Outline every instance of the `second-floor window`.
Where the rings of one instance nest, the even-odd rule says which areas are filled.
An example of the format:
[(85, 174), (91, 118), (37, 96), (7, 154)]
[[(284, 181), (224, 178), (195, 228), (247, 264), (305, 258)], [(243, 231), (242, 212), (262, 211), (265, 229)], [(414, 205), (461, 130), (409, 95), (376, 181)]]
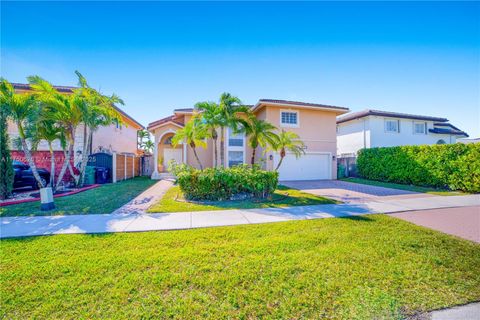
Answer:
[(388, 132), (399, 132), (399, 121), (397, 120), (385, 120), (385, 131)]
[(231, 131), (229, 128), (228, 146), (235, 147), (243, 147), (244, 136), (243, 133), (241, 133), (235, 134), (232, 129)]
[(280, 122), (282, 126), (287, 126), (294, 127), (298, 126), (298, 113), (293, 111), (294, 112), (286, 111), (281, 111), (280, 118)]
[(414, 133), (417, 134), (426, 134), (426, 128), (427, 124), (422, 122), (415, 122), (414, 125)]

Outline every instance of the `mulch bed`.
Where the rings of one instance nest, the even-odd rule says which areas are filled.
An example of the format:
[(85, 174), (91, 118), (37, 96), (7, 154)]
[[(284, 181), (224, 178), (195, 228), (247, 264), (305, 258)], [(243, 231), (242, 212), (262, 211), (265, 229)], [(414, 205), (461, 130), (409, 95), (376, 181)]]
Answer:
[[(36, 191), (29, 192), (22, 192), (15, 194), (13, 198), (0, 201), (0, 207), (17, 204), (29, 202), (40, 201), (40, 192)], [(54, 198), (62, 197), (72, 195), (101, 186), (100, 184), (93, 184), (80, 188), (64, 190), (65, 191), (59, 191), (54, 194)]]

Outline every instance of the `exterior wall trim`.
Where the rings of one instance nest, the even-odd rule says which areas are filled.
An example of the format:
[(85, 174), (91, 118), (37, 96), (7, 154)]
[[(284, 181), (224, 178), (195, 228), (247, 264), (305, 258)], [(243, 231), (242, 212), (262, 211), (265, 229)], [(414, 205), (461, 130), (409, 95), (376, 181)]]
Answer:
[(148, 129), (150, 132), (159, 128), (166, 125), (170, 124), (176, 126), (180, 128), (182, 128), (182, 126), (177, 123), (176, 123), (172, 121), (167, 121), (169, 122), (162, 123), (158, 125), (151, 127), (148, 128)]

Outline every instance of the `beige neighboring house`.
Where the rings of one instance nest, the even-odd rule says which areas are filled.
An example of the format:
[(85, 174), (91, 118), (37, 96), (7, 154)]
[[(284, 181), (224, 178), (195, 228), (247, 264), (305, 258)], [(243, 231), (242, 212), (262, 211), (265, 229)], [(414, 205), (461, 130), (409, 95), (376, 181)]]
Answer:
[[(319, 104), (283, 100), (261, 99), (255, 105), (250, 106), (253, 113), (258, 119), (266, 120), (274, 125), (280, 130), (292, 131), (298, 134), (300, 138), (305, 144), (305, 155), (297, 159), (294, 155), (288, 153), (279, 169), (280, 181), (299, 180), (336, 179), (336, 117), (349, 111), (348, 108)], [(185, 163), (197, 167), (197, 163), (191, 148), (185, 143), (174, 148), (170, 142), (174, 135), (194, 114), (200, 111), (189, 108), (185, 109), (175, 109), (171, 116), (150, 123), (147, 128), (154, 137), (155, 148), (154, 154), (156, 166), (151, 178), (158, 179), (167, 174), (167, 164), (172, 159), (179, 163)], [(252, 151), (248, 146), (245, 134), (235, 134), (228, 128), (225, 132), (225, 159), (226, 165), (231, 166), (243, 163), (250, 163)], [(276, 152), (264, 152), (258, 147), (256, 160), (264, 169), (273, 170), (280, 158)], [(207, 142), (207, 148), (197, 148), (197, 152), (204, 167), (214, 167), (214, 153), (213, 142), (210, 138)]]
[[(112, 125), (100, 128), (93, 134), (91, 150), (89, 150), (89, 154), (100, 152), (104, 152), (111, 153), (115, 152), (121, 154), (138, 155), (137, 142), (137, 132), (145, 128), (142, 125), (122, 110), (115, 106), (118, 112), (122, 115), (123, 125)], [(79, 160), (84, 144), (84, 125), (82, 124), (77, 128), (76, 133), (74, 149), (75, 153), (75, 163)], [(8, 133), (12, 142), (18, 135), (18, 127), (9, 120), (8, 127)], [(26, 84), (12, 83), (17, 93), (27, 93), (31, 91), (30, 85)], [(71, 93), (77, 87), (58, 86), (54, 86), (59, 92), (67, 94)], [(43, 140), (38, 147), (37, 151), (48, 151), (48, 145)], [(58, 152), (62, 150), (58, 141), (54, 143), (54, 150)], [(12, 151), (18, 150), (14, 143), (11, 144)]]

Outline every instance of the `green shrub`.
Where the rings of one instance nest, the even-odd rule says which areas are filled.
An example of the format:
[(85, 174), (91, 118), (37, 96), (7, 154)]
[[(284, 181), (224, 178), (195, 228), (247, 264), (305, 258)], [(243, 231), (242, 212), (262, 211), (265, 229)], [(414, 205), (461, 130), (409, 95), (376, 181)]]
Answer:
[(172, 171), (177, 177), (177, 182), (186, 199), (193, 200), (206, 200), (219, 201), (231, 199), (233, 196), (241, 194), (258, 198), (264, 198), (269, 196), (276, 190), (278, 183), (278, 173), (273, 171), (267, 171), (261, 170), (256, 167), (252, 169), (246, 165), (242, 165), (229, 168), (207, 168), (203, 170), (199, 170), (189, 166), (183, 165), (177, 165), (172, 167)]
[(7, 121), (3, 104), (0, 111), (0, 200), (8, 198), (11, 194), (13, 188), (14, 178), (14, 174), (11, 157), (9, 145), (9, 137), (7, 131)]
[(459, 144), (441, 145), (406, 146), (364, 149), (359, 152), (357, 160), (358, 174), (363, 178), (380, 181), (443, 188), (448, 188), (452, 190), (460, 190), (468, 192), (480, 192), (480, 144)]

